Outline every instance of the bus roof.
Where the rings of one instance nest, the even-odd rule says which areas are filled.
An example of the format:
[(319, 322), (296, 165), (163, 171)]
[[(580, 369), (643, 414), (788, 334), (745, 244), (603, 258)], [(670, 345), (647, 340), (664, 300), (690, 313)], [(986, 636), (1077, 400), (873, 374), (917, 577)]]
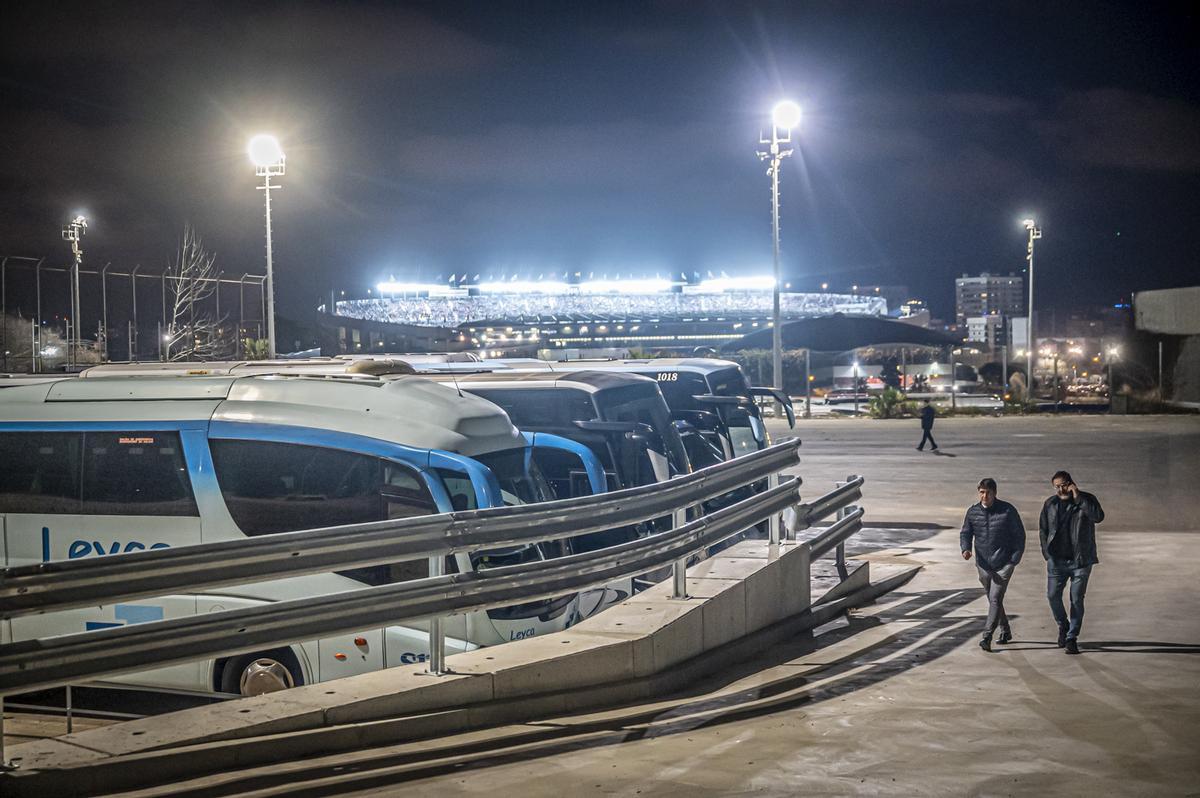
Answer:
[(500, 371), (482, 371), (467, 373), (425, 373), (420, 376), (445, 384), (454, 384), (466, 388), (486, 385), (490, 387), (533, 388), (575, 388), (590, 393), (639, 385), (657, 386), (654, 381), (646, 377), (631, 373), (584, 370), (561, 372), (504, 370)]
[(502, 410), (484, 399), (417, 377), (347, 380), (295, 375), (239, 377), (141, 378), (116, 377), (61, 381), (17, 387), (0, 392), (0, 422), (63, 421), (93, 422), (206, 420), (283, 425), (359, 435), (418, 448), (456, 452), (470, 456), (524, 445), (522, 437)]
[[(739, 366), (736, 362), (712, 358), (652, 358), (650, 359), (613, 359), (581, 360), (577, 359), (552, 362), (552, 366), (556, 371), (563, 368), (584, 369), (678, 370), (708, 374), (717, 371)], [(522, 368), (526, 365), (523, 359), (520, 363), (514, 363), (514, 368)]]

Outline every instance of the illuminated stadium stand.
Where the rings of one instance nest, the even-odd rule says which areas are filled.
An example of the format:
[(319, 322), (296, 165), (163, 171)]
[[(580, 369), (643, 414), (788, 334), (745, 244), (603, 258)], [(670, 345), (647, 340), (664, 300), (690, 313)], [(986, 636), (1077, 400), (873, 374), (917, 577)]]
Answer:
[[(334, 319), (337, 323), (359, 321), (378, 327), (438, 329), (441, 337), (459, 348), (497, 350), (509, 354), (545, 349), (560, 350), (628, 349), (633, 348), (691, 350), (697, 347), (718, 347), (771, 324), (772, 292), (749, 279), (682, 286), (664, 281), (645, 280), (571, 285), (560, 283), (499, 283), (470, 289), (393, 283), (380, 285), (381, 296), (336, 301)], [(787, 320), (841, 314), (883, 316), (887, 313), (886, 299), (849, 293), (781, 293), (781, 315)], [(382, 335), (362, 342), (342, 334), (346, 352), (388, 351)], [(752, 285), (748, 291), (724, 287), (736, 283)]]

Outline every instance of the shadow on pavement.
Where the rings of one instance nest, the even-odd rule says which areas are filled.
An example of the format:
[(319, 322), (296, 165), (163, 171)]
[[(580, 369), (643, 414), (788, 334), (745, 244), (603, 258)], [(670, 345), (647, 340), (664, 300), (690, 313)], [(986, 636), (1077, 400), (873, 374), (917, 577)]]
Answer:
[[(530, 732), (494, 740), (483, 740), (432, 750), (386, 753), (352, 762), (325, 763), (268, 774), (251, 774), (215, 785), (199, 785), (174, 791), (172, 795), (193, 798), (217, 798), (290, 785), (289, 796), (331, 796), (377, 790), (447, 774), (475, 770), (713, 727), (834, 699), (881, 682), (943, 656), (978, 635), (979, 619), (951, 614), (981, 597), (980, 589), (956, 589), (906, 594), (897, 592), (889, 598), (899, 599), (871, 618), (851, 619), (846, 628), (820, 635), (820, 648), (891, 620), (912, 623), (873, 645), (852, 653), (809, 676), (797, 674), (726, 694), (638, 712), (637, 705), (627, 706), (629, 713), (590, 722), (570, 723), (569, 719), (527, 722)], [(703, 696), (746, 676), (780, 666), (818, 648), (812, 638), (801, 638), (776, 645), (762, 653), (758, 659), (726, 670), (664, 700)]]
[(1200, 644), (1193, 644), (1152, 641), (1100, 641), (1096, 642), (1079, 642), (1080, 652), (1144, 653), (1153, 653), (1200, 654)]

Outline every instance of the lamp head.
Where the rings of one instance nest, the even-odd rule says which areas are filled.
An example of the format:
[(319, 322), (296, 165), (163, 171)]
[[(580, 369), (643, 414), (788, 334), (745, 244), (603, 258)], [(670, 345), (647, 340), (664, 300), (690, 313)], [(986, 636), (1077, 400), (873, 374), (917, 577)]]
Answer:
[(253, 137), (250, 141), (248, 147), (248, 154), (253, 164), (258, 167), (265, 167), (277, 164), (284, 160), (284, 154), (278, 141), (273, 135), (261, 134)]
[(801, 109), (796, 103), (789, 100), (786, 100), (776, 103), (772, 110), (772, 120), (775, 127), (790, 130), (798, 126), (801, 118)]
[(1035, 220), (1031, 218), (1028, 218), (1023, 221), (1023, 225), (1025, 229), (1029, 230), (1034, 229), (1036, 225)]

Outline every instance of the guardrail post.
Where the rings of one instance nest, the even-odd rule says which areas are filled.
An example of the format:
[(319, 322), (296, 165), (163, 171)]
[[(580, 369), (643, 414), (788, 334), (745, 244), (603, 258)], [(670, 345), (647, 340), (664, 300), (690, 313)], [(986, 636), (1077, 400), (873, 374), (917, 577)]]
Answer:
[[(849, 575), (845, 559), (845, 546), (844, 541), (836, 545), (835, 552), (835, 565), (840, 578), (844, 580), (848, 579)], [(854, 511), (855, 507), (849, 504), (838, 509), (836, 513), (835, 520), (840, 520)], [(847, 484), (855, 478), (851, 474), (844, 483), (840, 481), (835, 483), (836, 487), (840, 488)]]
[(13, 770), (16, 766), (9, 762), (6, 756), (4, 744), (4, 696), (0, 694), (0, 772)]
[(73, 704), (72, 687), (69, 683), (65, 688), (66, 729), (68, 734), (73, 733)]
[[(675, 560), (672, 564), (672, 580), (673, 584), (672, 599), (684, 600), (688, 598), (686, 587), (686, 579), (687, 557)], [(672, 520), (673, 528), (677, 529), (686, 523), (686, 509), (678, 509), (672, 512)]]
[[(781, 538), (781, 513), (773, 513), (769, 518), (768, 522), (769, 526), (769, 543), (772, 545), (779, 545)], [(776, 472), (768, 476), (768, 490), (778, 487), (782, 481), (781, 473)]]
[[(442, 675), (448, 672), (445, 661), (445, 641), (441, 617), (432, 617), (429, 622), (429, 635), (430, 655), (427, 665), (427, 672), (436, 675)], [(445, 557), (440, 555), (429, 558), (429, 575), (433, 577), (444, 575)]]

